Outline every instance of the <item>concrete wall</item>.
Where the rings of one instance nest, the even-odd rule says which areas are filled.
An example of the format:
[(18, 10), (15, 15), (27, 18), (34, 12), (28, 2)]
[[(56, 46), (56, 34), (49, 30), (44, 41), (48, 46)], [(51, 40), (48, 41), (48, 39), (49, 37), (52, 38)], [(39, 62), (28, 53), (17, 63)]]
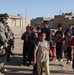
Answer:
[(38, 27), (36, 26), (43, 27), (43, 21), (48, 21), (48, 25), (49, 24), (50, 18), (47, 18), (39, 17), (35, 19), (32, 19), (31, 22), (31, 26), (34, 27)]
[(44, 20), (48, 21), (48, 24), (50, 28), (57, 28), (57, 27), (60, 23), (63, 27), (67, 28), (69, 25), (70, 24), (74, 24), (74, 18), (71, 17), (74, 17), (74, 13), (70, 12), (72, 13), (64, 13), (66, 14), (62, 13), (62, 15), (55, 15), (53, 21), (52, 19), (48, 17), (48, 18), (39, 17), (35, 19), (32, 19), (31, 21), (31, 25), (35, 27), (37, 26), (37, 24), (41, 25), (42, 28), (42, 23)]
[(31, 24), (31, 22), (30, 18), (28, 18), (26, 17), (25, 19), (24, 15), (10, 15), (8, 21), (8, 23), (10, 27), (26, 27), (26, 26)]
[(58, 16), (54, 18), (54, 23), (56, 26), (56, 28), (58, 24), (62, 24), (63, 27), (68, 27), (70, 23), (71, 24), (74, 24), (74, 20), (73, 19), (69, 19), (69, 17), (62, 16)]

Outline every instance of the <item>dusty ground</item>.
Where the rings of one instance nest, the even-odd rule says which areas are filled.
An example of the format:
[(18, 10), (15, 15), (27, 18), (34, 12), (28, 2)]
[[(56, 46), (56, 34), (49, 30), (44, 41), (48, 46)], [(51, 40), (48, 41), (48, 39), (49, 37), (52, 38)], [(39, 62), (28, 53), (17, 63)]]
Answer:
[[(7, 70), (5, 73), (5, 75), (32, 75), (32, 73), (33, 65), (29, 66), (31, 67), (27, 66), (21, 66), (22, 64), (22, 50), (23, 40), (22, 42), (20, 38), (21, 36), (23, 30), (24, 32), (24, 28), (18, 28), (20, 27), (16, 28), (12, 28), (12, 29), (15, 34), (15, 39), (16, 37), (15, 42), (15, 50), (14, 48), (13, 53), (15, 53), (15, 58), (17, 59), (14, 59), (11, 55), (11, 61), (8, 63), (6, 63), (5, 67)], [(55, 60), (52, 62), (50, 62), (50, 69), (51, 75), (74, 75), (74, 71), (72, 69), (70, 65), (66, 65), (66, 61), (64, 58), (64, 61), (60, 62), (56, 62)], [(44, 72), (43, 75), (45, 75)]]

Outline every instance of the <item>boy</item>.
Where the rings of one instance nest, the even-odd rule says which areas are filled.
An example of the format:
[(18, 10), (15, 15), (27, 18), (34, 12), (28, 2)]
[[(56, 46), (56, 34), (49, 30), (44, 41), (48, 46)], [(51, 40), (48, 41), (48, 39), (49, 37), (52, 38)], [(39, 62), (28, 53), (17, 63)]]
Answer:
[(55, 44), (55, 31), (53, 30), (51, 31), (50, 42), (50, 47), (52, 60), (55, 58), (55, 46), (54, 48)]
[[(41, 73), (41, 68), (44, 67), (45, 69), (46, 75), (50, 75), (49, 68), (49, 51), (50, 47), (48, 42), (46, 40), (45, 42), (46, 34), (43, 32), (41, 32), (40, 40), (36, 46), (35, 45), (34, 54), (34, 64), (37, 63), (37, 67), (38, 75), (42, 74)], [(36, 55), (37, 56), (37, 60), (36, 57)], [(36, 54), (37, 52), (37, 55)]]
[(62, 60), (62, 51), (63, 43), (59, 41), (63, 36), (62, 26), (60, 25), (58, 25), (58, 30), (55, 34), (55, 38), (56, 46), (56, 59), (57, 57), (56, 61), (60, 60), (61, 62)]
[(36, 34), (36, 30), (37, 29), (33, 28), (32, 28), (31, 32), (32, 30), (31, 37), (31, 52), (30, 50), (31, 59), (34, 60), (34, 49), (37, 39)]
[[(35, 63), (33, 67), (33, 74), (37, 75), (37, 63)], [(37, 43), (38, 43), (40, 39), (41, 33), (38, 33)], [(41, 75), (42, 75), (42, 74), (41, 73)]]
[(38, 33), (42, 32), (41, 31), (41, 28), (37, 27), (37, 36), (38, 38)]
[[(26, 28), (26, 32), (23, 33), (21, 39), (24, 41), (23, 46), (23, 65), (27, 65), (27, 57), (29, 62), (28, 65), (29, 67), (31, 63), (31, 54), (30, 56), (31, 52), (30, 54), (31, 48), (31, 30), (30, 26), (27, 26)], [(27, 56), (28, 53), (28, 58)]]
[(71, 41), (66, 45), (71, 46), (73, 46), (73, 60), (72, 67), (74, 70), (74, 36)]
[(65, 41), (65, 43), (66, 45), (65, 44), (67, 55), (67, 64), (71, 65), (72, 63), (72, 47), (70, 46), (67, 47), (67, 45), (72, 39), (72, 35), (71, 31), (67, 31), (66, 35), (67, 33), (67, 35), (59, 41), (62, 41), (60, 42)]

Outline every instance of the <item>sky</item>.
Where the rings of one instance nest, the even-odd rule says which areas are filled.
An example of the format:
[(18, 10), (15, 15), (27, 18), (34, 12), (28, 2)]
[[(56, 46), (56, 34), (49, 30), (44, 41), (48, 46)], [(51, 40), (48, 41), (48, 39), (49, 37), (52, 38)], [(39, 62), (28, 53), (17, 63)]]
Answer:
[(25, 14), (23, 15), (30, 18), (43, 17), (54, 17), (54, 15), (57, 15), (61, 13), (59, 12), (63, 13), (64, 11), (64, 13), (73, 12), (74, 10), (74, 0), (0, 0), (0, 13), (7, 13), (12, 15), (23, 14)]

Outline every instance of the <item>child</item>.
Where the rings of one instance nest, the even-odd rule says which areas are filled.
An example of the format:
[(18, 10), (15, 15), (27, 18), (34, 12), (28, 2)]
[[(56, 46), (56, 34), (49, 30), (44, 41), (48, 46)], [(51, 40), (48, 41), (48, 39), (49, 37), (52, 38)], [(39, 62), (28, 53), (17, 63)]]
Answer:
[(30, 66), (31, 62), (31, 52), (30, 54), (31, 50), (31, 27), (29, 26), (26, 27), (26, 32), (23, 33), (21, 37), (21, 38), (24, 42), (23, 43), (23, 65), (26, 65), (27, 63), (27, 59), (26, 61), (27, 57), (27, 53), (28, 55), (28, 62), (29, 60), (28, 66)]
[(54, 51), (55, 47), (54, 49), (55, 41), (55, 32), (56, 31), (52, 30), (50, 38), (50, 44), (51, 56), (53, 60), (55, 57), (55, 49)]
[[(37, 63), (35, 63), (33, 69), (33, 74), (37, 75)], [(40, 39), (41, 33), (38, 33), (37, 43), (38, 43)]]
[(39, 27), (37, 27), (37, 33), (41, 32), (41, 28)]
[(71, 41), (66, 45), (71, 46), (73, 46), (73, 60), (72, 67), (74, 70), (74, 36)]
[(65, 50), (66, 48), (67, 56), (67, 64), (71, 65), (72, 63), (72, 47), (70, 46), (67, 47), (67, 44), (71, 41), (72, 37), (71, 32), (69, 31), (67, 31), (67, 35), (65, 37), (60, 40), (61, 41), (65, 41), (66, 46), (65, 44), (66, 47)]
[[(24, 46), (24, 50), (23, 55), (24, 53), (23, 60), (23, 65), (26, 65), (27, 63), (27, 59), (29, 62), (28, 66), (29, 65), (31, 64), (31, 49), (30, 51), (31, 47), (30, 44), (31, 46), (31, 41), (29, 41), (29, 35), (27, 34), (25, 34), (25, 41)], [(28, 56), (28, 57), (27, 58), (27, 56)]]
[[(38, 75), (42, 74), (41, 73), (41, 68), (44, 67), (45, 69), (46, 75), (50, 75), (49, 68), (49, 47), (50, 47), (48, 42), (46, 40), (45, 42), (46, 34), (42, 32), (41, 33), (40, 40), (36, 46), (34, 52), (34, 64), (37, 63), (37, 67)], [(37, 55), (37, 59), (36, 57)], [(37, 53), (37, 54), (36, 55), (36, 53)]]
[(55, 38), (56, 46), (56, 59), (57, 57), (56, 61), (60, 60), (61, 62), (62, 60), (62, 51), (63, 43), (59, 41), (63, 36), (62, 26), (60, 25), (58, 25), (58, 30), (55, 34)]
[(30, 52), (31, 56), (31, 59), (34, 60), (34, 48), (37, 40), (36, 33), (36, 29), (34, 28), (32, 28), (31, 39), (31, 54)]

